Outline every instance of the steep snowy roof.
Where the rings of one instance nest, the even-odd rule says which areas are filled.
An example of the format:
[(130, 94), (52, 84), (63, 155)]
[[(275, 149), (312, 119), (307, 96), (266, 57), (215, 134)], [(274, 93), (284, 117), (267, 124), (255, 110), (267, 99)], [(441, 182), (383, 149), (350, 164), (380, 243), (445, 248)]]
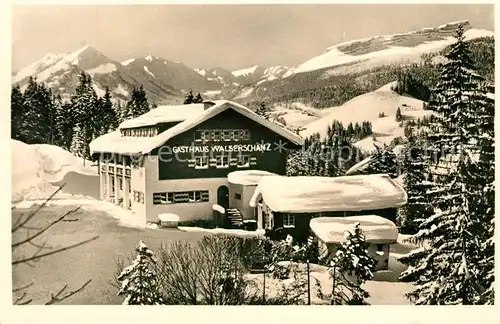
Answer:
[(400, 207), (407, 203), (407, 193), (387, 175), (383, 174), (376, 175), (362, 175), (335, 177), (310, 177), (302, 176), (296, 177), (268, 176), (261, 179), (250, 202), (250, 206), (254, 207), (261, 196), (265, 203), (272, 211), (279, 212), (310, 213), (328, 211), (358, 211)]
[(227, 177), (229, 183), (243, 185), (247, 186), (250, 185), (257, 185), (263, 176), (276, 176), (276, 174), (267, 171), (259, 170), (242, 170), (240, 171), (236, 171), (229, 173)]
[(345, 232), (353, 230), (356, 222), (360, 222), (360, 227), (364, 233), (366, 242), (373, 243), (393, 243), (397, 242), (398, 232), (396, 225), (391, 221), (379, 216), (373, 215), (366, 215), (362, 216), (336, 217), (322, 217), (311, 219), (310, 223), (310, 227), (314, 234), (322, 241), (326, 243), (341, 243), (344, 239)]
[[(170, 139), (195, 127), (205, 121), (228, 109), (232, 109), (278, 134), (295, 144), (302, 145), (303, 139), (299, 136), (278, 125), (263, 118), (248, 108), (234, 102), (223, 100), (217, 100), (215, 105), (205, 110), (201, 110), (196, 113), (194, 111), (190, 112), (182, 122), (153, 137), (129, 137), (121, 136), (119, 131), (112, 132), (97, 138), (89, 144), (91, 153), (103, 152), (123, 154), (147, 154), (156, 148), (161, 146)], [(137, 122), (138, 119), (148, 114), (148, 113), (136, 118), (136, 125), (151, 125), (154, 119), (152, 115), (145, 117), (143, 122)], [(155, 123), (168, 121), (169, 119), (158, 113)], [(182, 105), (180, 109), (189, 110), (191, 105)], [(132, 127), (133, 123), (123, 126), (124, 122), (119, 128)]]

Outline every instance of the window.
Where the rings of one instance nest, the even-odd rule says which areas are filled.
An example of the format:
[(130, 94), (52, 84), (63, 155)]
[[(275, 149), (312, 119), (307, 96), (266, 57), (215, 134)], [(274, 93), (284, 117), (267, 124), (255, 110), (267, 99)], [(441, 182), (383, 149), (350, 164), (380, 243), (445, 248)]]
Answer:
[(215, 157), (216, 159), (216, 167), (219, 168), (228, 168), (229, 166), (229, 156), (225, 155), (219, 155)]
[(153, 196), (153, 203), (156, 204), (168, 204), (173, 203), (173, 194), (164, 192), (165, 193), (154, 193)]
[(232, 137), (231, 137), (233, 141), (239, 141), (240, 139), (240, 130), (233, 130), (232, 133)]
[(235, 193), (234, 198), (234, 199), (241, 200), (241, 194), (239, 193)]
[(250, 165), (250, 156), (248, 155), (238, 155), (238, 159), (237, 166), (240, 167), (249, 167)]
[(114, 178), (115, 177), (111, 178), (111, 189), (114, 193), (115, 189), (115, 183)]
[(377, 244), (377, 251), (380, 251), (378, 252), (383, 251), (383, 244)]
[(214, 130), (212, 133), (212, 141), (216, 142), (221, 141), (222, 134), (220, 130)]
[(124, 179), (120, 178), (118, 180), (119, 185), (119, 189), (122, 190), (123, 190), (123, 180)]
[(227, 130), (223, 130), (225, 131), (222, 131), (222, 140), (225, 141), (230, 141), (231, 139), (231, 131)]
[(174, 203), (205, 202), (209, 202), (209, 191), (188, 191), (184, 192), (173, 192), (153, 193), (153, 204), (169, 204)]
[(295, 216), (292, 214), (283, 214), (283, 226), (284, 228), (288, 228), (295, 227)]
[(197, 156), (199, 157), (195, 157), (195, 169), (203, 169), (208, 168), (208, 157), (206, 156)]

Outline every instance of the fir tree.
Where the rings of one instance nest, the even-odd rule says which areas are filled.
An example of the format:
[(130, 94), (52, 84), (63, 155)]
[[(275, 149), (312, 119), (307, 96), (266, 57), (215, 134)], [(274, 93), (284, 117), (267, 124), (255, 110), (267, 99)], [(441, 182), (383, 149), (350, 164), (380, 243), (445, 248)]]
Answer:
[(190, 104), (194, 103), (194, 98), (195, 100), (193, 93), (191, 89), (186, 95), (184, 102), (184, 104)]
[(70, 152), (74, 154), (75, 156), (80, 157), (84, 159), (86, 158), (86, 144), (85, 139), (86, 135), (83, 126), (82, 128), (79, 124), (74, 128), (73, 133), (72, 140), (70, 150)]
[(331, 303), (334, 305), (344, 304), (357, 305), (367, 305), (366, 298), (369, 298), (369, 293), (361, 287), (364, 282), (373, 278), (373, 271), (375, 270), (376, 262), (374, 258), (368, 254), (368, 245), (365, 241), (365, 236), (360, 226), (359, 222), (355, 222), (353, 231), (346, 231), (344, 240), (339, 246), (330, 264), (329, 272), (333, 283), (331, 298)]
[(400, 107), (398, 107), (395, 115), (395, 119), (398, 123), (399, 122), (402, 120), (402, 115)]
[(105, 93), (100, 103), (101, 107), (102, 121), (99, 128), (99, 135), (103, 135), (110, 131), (115, 130), (118, 126), (118, 117), (117, 113), (114, 108), (111, 99), (111, 95), (108, 87), (106, 87)]
[(204, 100), (199, 92), (193, 100), (193, 103), (202, 103)]
[(121, 288), (117, 294), (126, 296), (122, 304), (127, 305), (161, 305), (165, 304), (165, 300), (161, 295), (158, 288), (158, 282), (156, 274), (152, 269), (157, 262), (157, 260), (153, 253), (142, 240), (141, 240), (136, 248), (137, 256), (133, 263), (124, 269), (118, 277), (118, 279), (122, 284)]
[(440, 79), (437, 86), (432, 93), (429, 108), (437, 113), (429, 125), (430, 130), (428, 135), (432, 149), (440, 152), (436, 156), (437, 164), (432, 174), (436, 186), (430, 192), (434, 213), (421, 224), (419, 232), (415, 236), (415, 240), (427, 242), (425, 247), (407, 255), (400, 260), (410, 266), (401, 276), (402, 280), (412, 282), (417, 288), (407, 295), (418, 304), (479, 304), (492, 303), (494, 278), (491, 270), (494, 266), (492, 241), (494, 216), (493, 206), (494, 187), (490, 185), (494, 177), (492, 152), (493, 136), (492, 120), (494, 103), (486, 95), (483, 80), (474, 70), (467, 44), (464, 40), (463, 29), (460, 25), (456, 35), (457, 41), (445, 55), (447, 61), (442, 65)]
[[(83, 154), (81, 158), (89, 158), (89, 150), (88, 145), (96, 136), (98, 126), (102, 117), (100, 114), (97, 96), (93, 87), (91, 76), (85, 72), (81, 72), (75, 92), (71, 99), (73, 117), (75, 128), (78, 127), (78, 134), (73, 135), (80, 137), (76, 139), (77, 142), (82, 141), (84, 149), (78, 148), (78, 154)], [(74, 146), (75, 139), (72, 139), (72, 143), (71, 146)]]
[(287, 176), (304, 176), (309, 175), (309, 169), (310, 169), (308, 161), (308, 153), (305, 149), (301, 149), (294, 152), (288, 156), (287, 167), (286, 172)]
[(403, 152), (404, 185), (408, 198), (407, 204), (398, 210), (398, 222), (401, 233), (410, 234), (415, 234), (418, 230), (419, 224), (432, 214), (432, 208), (427, 191), (433, 188), (428, 178), (428, 158), (426, 154), (423, 141), (415, 135), (411, 135), (408, 139)]
[(376, 152), (371, 156), (370, 161), (364, 173), (369, 174), (386, 174), (393, 178), (397, 178), (397, 159), (395, 153), (387, 146), (382, 147), (376, 146)]
[(142, 85), (138, 88), (134, 88), (130, 100), (128, 101), (124, 111), (122, 115), (123, 120), (126, 120), (137, 117), (149, 111), (149, 104), (144, 90)]
[(20, 137), (24, 139), (29, 144), (44, 143), (45, 131), (46, 130), (43, 124), (43, 116), (44, 108), (42, 107), (43, 101), (41, 97), (40, 88), (35, 79), (30, 77), (28, 81), (27, 87), (23, 95), (24, 97), (24, 106), (25, 112), (24, 117), (21, 122), (21, 132)]
[(12, 87), (11, 94), (11, 138), (16, 139), (23, 141), (22, 130), (23, 125), (22, 125), (25, 112), (24, 108), (23, 95), (18, 85)]
[(265, 118), (268, 119), (269, 117), (270, 110), (269, 109), (264, 102), (261, 102), (260, 106), (259, 107), (256, 111), (256, 113), (260, 116)]

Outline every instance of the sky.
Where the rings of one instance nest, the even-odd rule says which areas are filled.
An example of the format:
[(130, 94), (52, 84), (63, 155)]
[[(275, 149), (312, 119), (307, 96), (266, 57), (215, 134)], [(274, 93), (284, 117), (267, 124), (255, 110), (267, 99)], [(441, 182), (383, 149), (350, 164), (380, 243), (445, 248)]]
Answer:
[(494, 5), (436, 4), (318, 4), (246, 5), (198, 5), (33, 5), (17, 5), (12, 8), (12, 69), (16, 71), (50, 53), (61, 53), (74, 51), (86, 45), (92, 46), (108, 57), (118, 61), (151, 55), (174, 61), (180, 61), (193, 68), (206, 68), (221, 67), (232, 70), (248, 67), (257, 64), (264, 66), (282, 65), (294, 66), (322, 53), (325, 49), (340, 42), (373, 36), (399, 33), (431, 27), (458, 20), (469, 20), (474, 28), (494, 30)]

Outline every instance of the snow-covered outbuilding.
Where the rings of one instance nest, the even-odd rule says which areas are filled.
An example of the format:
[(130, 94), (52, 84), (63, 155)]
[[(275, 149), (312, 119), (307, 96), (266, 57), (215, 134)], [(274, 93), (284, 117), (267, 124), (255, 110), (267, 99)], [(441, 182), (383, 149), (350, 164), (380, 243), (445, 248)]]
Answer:
[(376, 270), (383, 270), (388, 268), (388, 264), (390, 248), (390, 244), (396, 243), (398, 235), (398, 231), (396, 225), (391, 221), (379, 216), (373, 215), (365, 215), (361, 216), (335, 217), (322, 217), (311, 219), (310, 224), (311, 231), (318, 239), (321, 253), (326, 253), (330, 256), (334, 255), (338, 245), (344, 241), (346, 231), (352, 231), (356, 223), (359, 223), (362, 230), (365, 236), (365, 241), (369, 243), (368, 250), (369, 254), (374, 257), (377, 262)]
[(396, 209), (407, 203), (407, 195), (402, 187), (385, 174), (378, 174), (374, 175), (362, 175), (335, 177), (300, 177), (268, 176), (261, 179), (250, 201), (250, 206), (256, 208), (256, 215), (259, 229), (278, 230), (284, 235), (289, 234), (299, 240), (305, 240), (309, 234), (309, 223), (311, 219), (318, 217), (341, 217), (363, 215), (377, 215), (394, 222), (396, 218)]
[(216, 100), (196, 104), (173, 106), (160, 106), (140, 116), (123, 122), (118, 129), (95, 139), (90, 144), (90, 149), (94, 159), (99, 161), (101, 199), (111, 201), (145, 217), (149, 221), (157, 221), (160, 214), (169, 213), (178, 215), (180, 221), (196, 219), (210, 219), (213, 213), (212, 205), (219, 205), (226, 209), (230, 207), (228, 174), (233, 171), (258, 169), (276, 174), (285, 174), (287, 150), (300, 148), (304, 141), (301, 137), (258, 115), (250, 109), (234, 102), (223, 100)]

